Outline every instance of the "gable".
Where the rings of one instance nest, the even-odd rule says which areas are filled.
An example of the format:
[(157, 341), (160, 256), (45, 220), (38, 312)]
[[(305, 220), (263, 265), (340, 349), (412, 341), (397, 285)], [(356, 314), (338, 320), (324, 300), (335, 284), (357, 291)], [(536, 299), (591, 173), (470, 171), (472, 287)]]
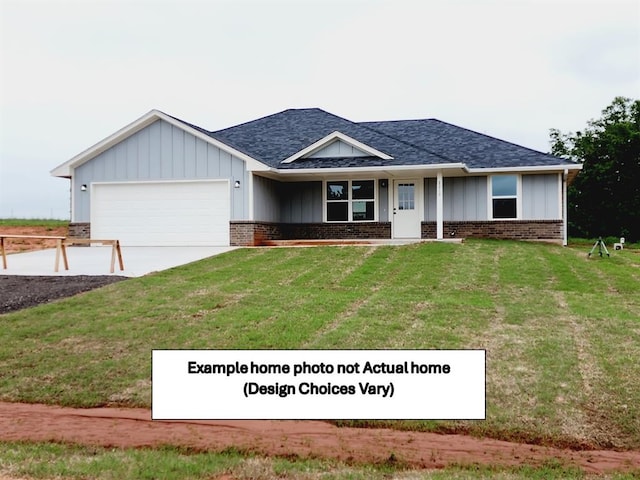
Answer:
[(318, 109), (290, 109), (285, 111), (222, 130), (211, 132), (212, 136), (250, 155), (277, 170), (294, 169), (298, 167), (296, 160), (305, 158), (321, 164), (321, 160), (313, 160), (308, 157), (319, 151), (337, 139), (344, 141), (358, 149), (368, 153), (367, 157), (350, 157), (359, 158), (374, 157), (399, 164), (407, 163), (419, 155), (423, 161), (430, 163), (442, 163), (442, 159), (430, 154), (422, 152), (407, 144), (348, 120)]
[(303, 156), (303, 158), (331, 158), (362, 157), (368, 157), (370, 154), (340, 139), (337, 139), (332, 142), (310, 154)]
[(75, 178), (83, 183), (114, 181), (137, 181), (153, 179), (182, 180), (190, 179), (223, 178), (231, 177), (233, 173), (244, 170), (244, 161), (167, 121), (159, 119), (134, 133), (75, 168)]
[(246, 162), (255, 170), (266, 170), (267, 166), (248, 155), (217, 139), (209, 134), (205, 130), (156, 110), (152, 110), (148, 113), (62, 164), (53, 169), (50, 173), (54, 176), (71, 178), (73, 169), (77, 168), (104, 152), (125, 141), (132, 136), (158, 121), (173, 127), (220, 149)]
[[(376, 157), (386, 160), (392, 160), (393, 158), (387, 154), (338, 131), (333, 132), (292, 155), (281, 162), (283, 164), (294, 162), (299, 159), (310, 158), (343, 158), (335, 155), (327, 155), (326, 153), (331, 152), (333, 148), (332, 145), (337, 142), (342, 142), (345, 150), (351, 150), (352, 154), (347, 157)], [(328, 149), (324, 156), (320, 157), (314, 156), (314, 153)], [(354, 150), (361, 153), (353, 154)]]

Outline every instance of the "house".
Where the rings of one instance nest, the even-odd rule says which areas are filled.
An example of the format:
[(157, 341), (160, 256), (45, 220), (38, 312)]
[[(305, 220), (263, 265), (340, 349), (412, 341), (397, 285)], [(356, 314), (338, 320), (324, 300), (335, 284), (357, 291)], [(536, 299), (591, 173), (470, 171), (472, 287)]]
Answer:
[(209, 131), (156, 110), (152, 111), (52, 170), (51, 175), (71, 179), (71, 236), (119, 239), (123, 245), (254, 245), (267, 240), (294, 239), (410, 238), (439, 239), (454, 237), (483, 237), (552, 240), (567, 243), (567, 185), (581, 169), (581, 165), (434, 119), (368, 122), (353, 122), (316, 108), (292, 109), (218, 131)]

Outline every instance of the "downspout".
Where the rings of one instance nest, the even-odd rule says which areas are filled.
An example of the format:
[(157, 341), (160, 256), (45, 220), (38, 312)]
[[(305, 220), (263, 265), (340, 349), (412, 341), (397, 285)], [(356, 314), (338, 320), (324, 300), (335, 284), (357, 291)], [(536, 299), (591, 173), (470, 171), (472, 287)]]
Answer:
[(568, 169), (564, 169), (564, 172), (562, 176), (562, 191), (563, 203), (562, 207), (563, 211), (563, 246), (568, 246), (568, 220), (567, 216), (568, 210), (567, 187)]

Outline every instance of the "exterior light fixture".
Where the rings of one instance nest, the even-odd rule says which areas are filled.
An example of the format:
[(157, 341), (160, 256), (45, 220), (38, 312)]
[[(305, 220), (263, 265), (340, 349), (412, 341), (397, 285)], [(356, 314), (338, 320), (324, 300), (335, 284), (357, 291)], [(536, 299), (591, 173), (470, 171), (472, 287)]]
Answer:
[(239, 180), (236, 180), (234, 184), (234, 188), (240, 188), (241, 183), (240, 182)]
[(82, 184), (80, 188), (81, 191), (83, 192), (87, 191), (87, 186), (86, 184)]

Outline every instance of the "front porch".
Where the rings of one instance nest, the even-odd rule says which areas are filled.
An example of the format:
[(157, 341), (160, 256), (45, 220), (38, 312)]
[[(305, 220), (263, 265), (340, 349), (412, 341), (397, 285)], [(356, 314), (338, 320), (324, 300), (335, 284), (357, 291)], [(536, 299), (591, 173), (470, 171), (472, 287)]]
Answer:
[[(419, 238), (407, 239), (393, 239), (391, 222), (343, 223), (286, 223), (251, 221), (230, 221), (230, 246), (251, 246), (268, 245), (298, 242), (335, 243), (339, 241), (343, 244), (361, 242), (396, 241), (400, 242), (409, 241), (434, 240), (438, 239), (436, 222), (421, 222), (421, 234)], [(486, 238), (528, 240), (562, 241), (563, 224), (562, 220), (518, 220), (498, 221), (443, 221), (443, 239)]]

